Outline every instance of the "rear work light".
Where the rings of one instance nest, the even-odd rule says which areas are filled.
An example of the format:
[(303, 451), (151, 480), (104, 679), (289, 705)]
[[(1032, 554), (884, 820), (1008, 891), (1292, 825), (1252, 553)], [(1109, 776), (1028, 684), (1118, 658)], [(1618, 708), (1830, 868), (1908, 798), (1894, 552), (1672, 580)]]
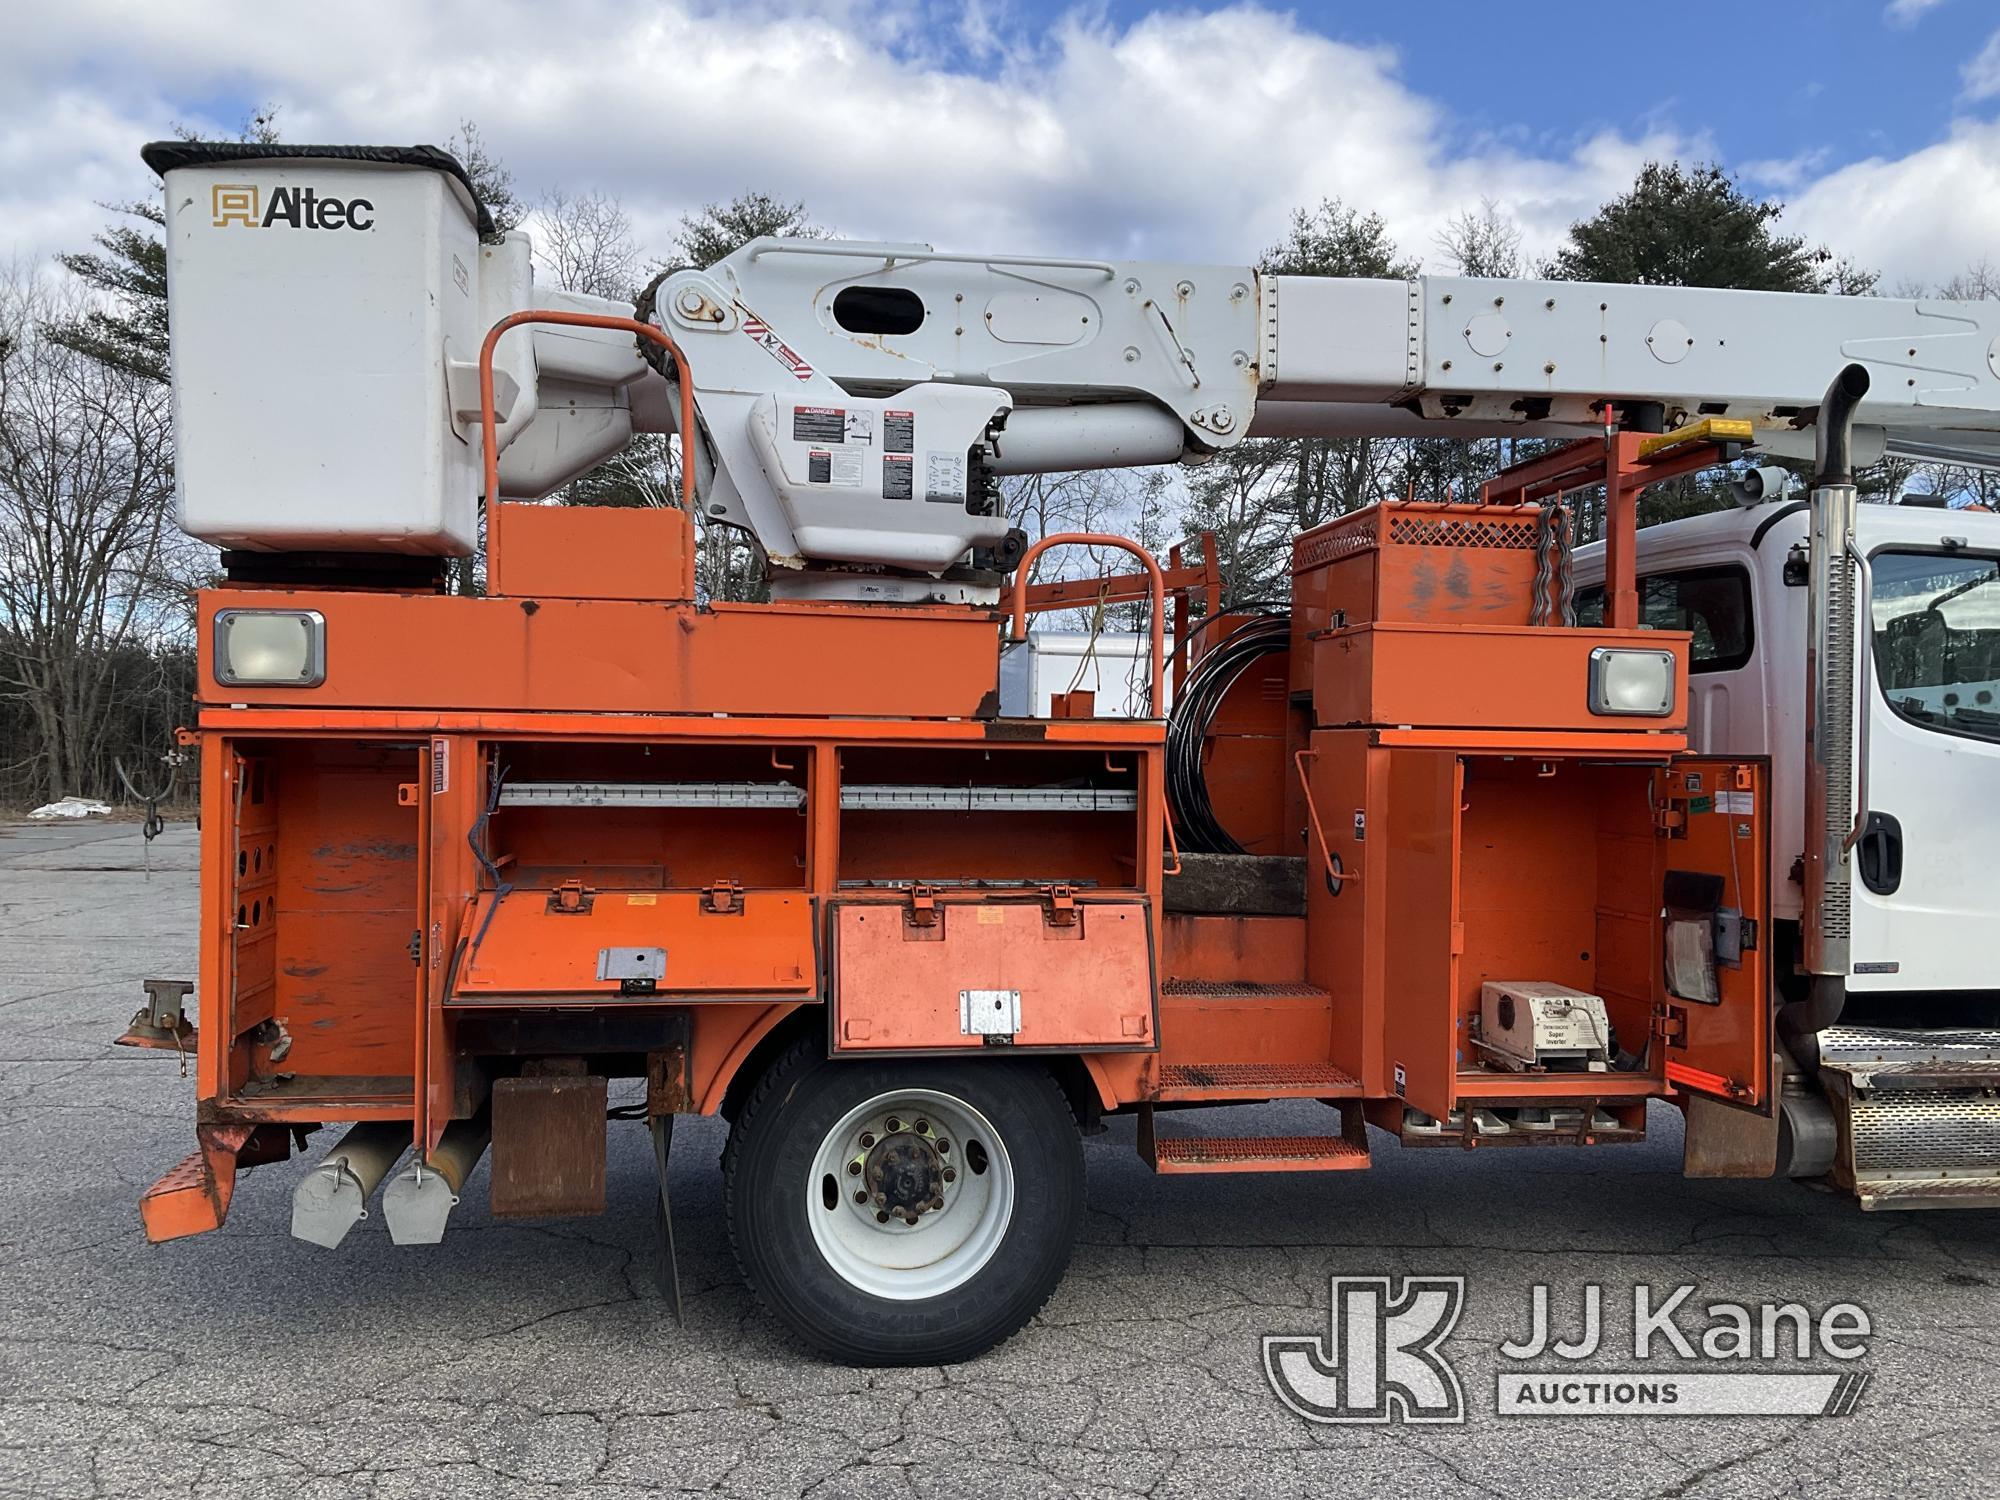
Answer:
[(214, 617), (213, 668), (216, 680), (223, 685), (316, 686), (325, 680), (325, 621), (318, 611), (304, 610), (225, 609)]
[(1674, 653), (1666, 651), (1601, 647), (1592, 650), (1589, 657), (1588, 698), (1590, 711), (1597, 715), (1662, 717), (1672, 714), (1675, 704), (1676, 678)]

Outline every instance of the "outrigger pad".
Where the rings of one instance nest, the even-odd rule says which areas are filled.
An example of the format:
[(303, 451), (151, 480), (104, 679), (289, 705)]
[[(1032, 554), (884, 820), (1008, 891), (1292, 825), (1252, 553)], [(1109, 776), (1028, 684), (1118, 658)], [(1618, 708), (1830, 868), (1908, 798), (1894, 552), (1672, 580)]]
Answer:
[(1162, 905), (1164, 912), (1189, 914), (1303, 916), (1306, 909), (1305, 861), (1303, 857), (1185, 853), (1180, 854), (1181, 871), (1164, 877)]

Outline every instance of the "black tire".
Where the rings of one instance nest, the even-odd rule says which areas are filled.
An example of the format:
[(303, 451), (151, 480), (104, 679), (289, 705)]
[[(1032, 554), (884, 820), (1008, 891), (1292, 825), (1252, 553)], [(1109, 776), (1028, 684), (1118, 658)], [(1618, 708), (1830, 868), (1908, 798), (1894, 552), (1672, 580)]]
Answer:
[[(879, 1059), (827, 1061), (816, 1037), (784, 1053), (753, 1086), (731, 1130), (723, 1157), (725, 1208), (734, 1253), (745, 1279), (767, 1309), (813, 1347), (843, 1363), (872, 1366), (954, 1363), (975, 1357), (1015, 1334), (1044, 1306), (1066, 1270), (1083, 1216), (1085, 1185), (1080, 1133), (1067, 1098), (1047, 1070), (1026, 1060)], [(1013, 1210), (1001, 1240), (985, 1264), (959, 1286), (918, 1301), (872, 1295), (841, 1276), (818, 1248), (810, 1222), (809, 1184), (819, 1146), (848, 1111), (876, 1095), (901, 1089), (933, 1090), (962, 1100), (989, 1120), (1013, 1164)]]

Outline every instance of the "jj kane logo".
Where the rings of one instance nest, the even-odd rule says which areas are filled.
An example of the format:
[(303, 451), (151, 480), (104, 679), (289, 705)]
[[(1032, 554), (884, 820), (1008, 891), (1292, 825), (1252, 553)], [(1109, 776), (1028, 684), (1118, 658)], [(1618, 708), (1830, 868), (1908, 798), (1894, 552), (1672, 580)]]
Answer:
[(282, 226), (299, 229), (371, 231), (375, 224), (375, 205), (364, 197), (345, 198), (318, 195), (313, 189), (281, 186), (271, 190), (266, 203), (263, 189), (253, 184), (215, 184), (212, 189), (212, 222), (215, 227), (237, 226), (253, 228)]
[(1466, 1404), (1458, 1376), (1438, 1350), (1463, 1311), (1465, 1278), (1408, 1276), (1393, 1296), (1389, 1277), (1335, 1277), (1330, 1282), (1331, 1323), (1328, 1338), (1269, 1336), (1262, 1341), (1267, 1380), (1284, 1404), (1307, 1420), (1322, 1423), (1463, 1423)]
[[(1842, 1301), (1816, 1311), (1798, 1302), (1700, 1302), (1693, 1284), (1662, 1292), (1642, 1282), (1631, 1289), (1628, 1363), (1607, 1369), (1591, 1362), (1602, 1354), (1617, 1360), (1602, 1285), (1581, 1287), (1580, 1328), (1571, 1339), (1557, 1335), (1551, 1287), (1539, 1284), (1530, 1289), (1528, 1334), (1500, 1344), (1495, 1413), (1501, 1416), (1593, 1415), (1846, 1416), (1855, 1409), (1872, 1376), (1853, 1364), (1866, 1356), (1873, 1323), (1864, 1308)], [(1467, 1283), (1464, 1277), (1409, 1276), (1398, 1287), (1387, 1277), (1331, 1277), (1329, 1328), (1324, 1335), (1268, 1336), (1262, 1340), (1264, 1370), (1275, 1395), (1296, 1414), (1314, 1423), (1464, 1423), (1468, 1413), (1461, 1382), (1442, 1349), (1464, 1310)]]

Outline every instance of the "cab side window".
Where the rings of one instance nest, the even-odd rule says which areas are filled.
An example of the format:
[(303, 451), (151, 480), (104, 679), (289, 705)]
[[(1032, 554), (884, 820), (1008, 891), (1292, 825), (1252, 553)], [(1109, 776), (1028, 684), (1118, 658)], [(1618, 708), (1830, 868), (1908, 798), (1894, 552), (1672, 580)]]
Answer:
[[(1692, 635), (1690, 673), (1732, 671), (1748, 663), (1754, 647), (1751, 584), (1747, 570), (1737, 565), (1724, 565), (1649, 575), (1639, 580), (1640, 628), (1689, 631)], [(1578, 591), (1575, 602), (1579, 626), (1586, 628), (1603, 627), (1605, 591), (1601, 585)]]

